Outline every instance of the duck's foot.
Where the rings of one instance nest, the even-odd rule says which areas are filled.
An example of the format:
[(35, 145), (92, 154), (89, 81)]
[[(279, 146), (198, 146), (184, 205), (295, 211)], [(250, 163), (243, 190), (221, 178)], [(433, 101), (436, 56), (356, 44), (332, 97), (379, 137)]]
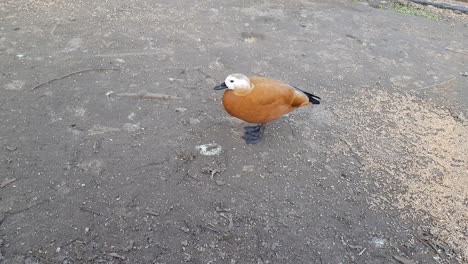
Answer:
[(244, 127), (245, 133), (243, 137), (242, 137), (248, 145), (249, 144), (255, 144), (261, 141), (264, 129), (264, 125), (260, 124), (262, 125), (252, 126), (248, 126)]

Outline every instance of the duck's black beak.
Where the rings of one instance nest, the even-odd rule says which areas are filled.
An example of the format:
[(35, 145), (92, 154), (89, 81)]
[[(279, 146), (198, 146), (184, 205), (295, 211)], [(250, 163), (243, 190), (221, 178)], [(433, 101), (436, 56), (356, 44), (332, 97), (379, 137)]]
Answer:
[(215, 87), (214, 86), (214, 90), (223, 90), (228, 88), (224, 82), (223, 83)]

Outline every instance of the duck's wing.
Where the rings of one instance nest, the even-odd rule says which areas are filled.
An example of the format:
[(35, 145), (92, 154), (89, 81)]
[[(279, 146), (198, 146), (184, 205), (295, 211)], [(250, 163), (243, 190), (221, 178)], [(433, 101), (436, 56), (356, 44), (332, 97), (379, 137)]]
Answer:
[(297, 107), (306, 105), (310, 104), (309, 98), (306, 93), (287, 84), (281, 81), (267, 78), (259, 77), (250, 77), (250, 81), (254, 86), (252, 93), (248, 95), (255, 103), (263, 105), (287, 105), (291, 107)]

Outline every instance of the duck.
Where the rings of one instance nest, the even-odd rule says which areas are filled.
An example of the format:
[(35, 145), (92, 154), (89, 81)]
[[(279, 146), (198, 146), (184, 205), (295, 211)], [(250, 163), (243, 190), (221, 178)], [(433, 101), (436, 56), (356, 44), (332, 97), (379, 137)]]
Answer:
[(225, 81), (219, 85), (215, 86), (213, 90), (224, 90), (224, 94), (222, 98), (223, 107), (228, 114), (249, 123), (256, 124), (252, 126), (244, 126), (245, 133), (242, 137), (247, 144), (255, 144), (261, 141), (266, 124), (280, 118), (290, 112), (300, 107), (320, 104), (320, 97), (293, 86), (289, 85), (282, 81), (268, 78), (255, 76), (251, 77), (238, 73), (233, 73), (226, 77)]

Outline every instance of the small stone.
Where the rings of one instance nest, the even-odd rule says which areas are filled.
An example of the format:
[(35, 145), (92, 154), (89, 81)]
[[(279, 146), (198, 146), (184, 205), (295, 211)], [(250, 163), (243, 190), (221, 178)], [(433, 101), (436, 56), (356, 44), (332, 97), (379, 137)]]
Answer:
[(189, 241), (185, 240), (181, 242), (181, 245), (185, 247), (188, 246), (188, 242)]
[(88, 228), (87, 226), (84, 231), (86, 232), (84, 233), (88, 233), (90, 230), (89, 226)]
[(199, 119), (195, 118), (190, 118), (189, 121), (189, 123), (193, 125), (201, 123)]
[(185, 108), (176, 108), (176, 110), (174, 111), (181, 113), (185, 112), (187, 109)]
[(254, 165), (246, 165), (244, 166), (243, 167), (243, 171), (246, 172), (253, 172), (255, 167)]
[(190, 229), (187, 227), (182, 227), (180, 228), (183, 232), (188, 233), (190, 232)]
[(225, 182), (221, 180), (216, 180), (216, 184), (220, 186), (225, 185)]
[(463, 72), (465, 73), (461, 73), (461, 76), (468, 77), (468, 72)]
[(133, 249), (135, 244), (135, 240), (129, 240), (126, 247), (124, 248), (123, 249), (124, 252), (128, 252), (132, 250)]
[(6, 149), (10, 151), (14, 151), (18, 148), (15, 146), (6, 146)]
[(59, 247), (57, 247), (56, 251), (58, 254), (61, 250), (61, 248)]
[(39, 264), (38, 260), (37, 262), (33, 257), (29, 257), (25, 259), (24, 260), (24, 264)]
[(467, 121), (467, 116), (466, 118), (463, 112), (461, 112), (457, 115), (457, 119), (462, 121), (465, 122)]
[(274, 242), (271, 247), (271, 251), (272, 249), (273, 251), (279, 246), (279, 242)]

